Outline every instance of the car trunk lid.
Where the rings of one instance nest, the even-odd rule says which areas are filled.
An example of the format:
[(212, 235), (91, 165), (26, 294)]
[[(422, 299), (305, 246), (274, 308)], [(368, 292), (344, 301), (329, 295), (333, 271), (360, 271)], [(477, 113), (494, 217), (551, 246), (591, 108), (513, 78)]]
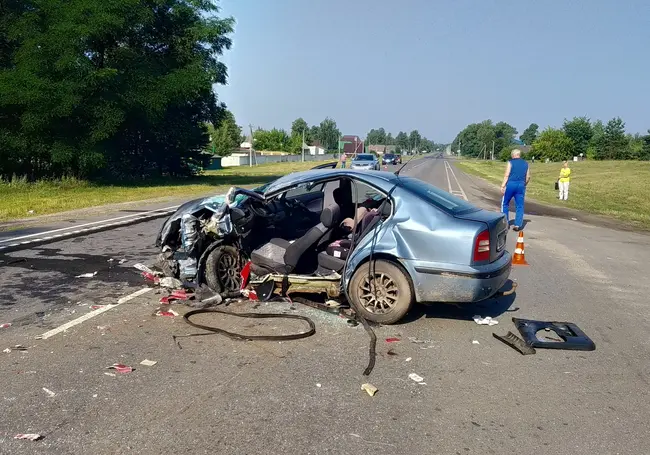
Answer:
[(490, 236), (490, 262), (493, 262), (501, 258), (505, 251), (508, 228), (508, 224), (504, 214), (480, 209), (472, 212), (458, 214), (454, 217), (461, 219), (479, 222), (487, 226)]

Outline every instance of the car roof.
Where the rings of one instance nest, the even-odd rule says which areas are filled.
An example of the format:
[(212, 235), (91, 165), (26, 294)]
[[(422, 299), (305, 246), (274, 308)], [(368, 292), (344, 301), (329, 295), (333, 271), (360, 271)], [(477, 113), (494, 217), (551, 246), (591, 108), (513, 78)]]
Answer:
[(270, 183), (264, 191), (265, 198), (286, 190), (298, 185), (308, 183), (313, 181), (330, 179), (333, 180), (341, 178), (351, 178), (372, 183), (374, 180), (377, 184), (393, 182), (399, 178), (394, 173), (381, 171), (377, 171), (370, 173), (367, 171), (359, 171), (348, 169), (317, 169), (292, 173), (282, 177)]

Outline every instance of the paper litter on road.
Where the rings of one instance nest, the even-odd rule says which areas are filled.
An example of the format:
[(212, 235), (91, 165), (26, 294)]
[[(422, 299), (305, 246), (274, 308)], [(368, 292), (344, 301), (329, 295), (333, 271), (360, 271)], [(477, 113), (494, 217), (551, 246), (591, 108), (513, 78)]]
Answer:
[(432, 343), (432, 340), (421, 340), (415, 337), (408, 337), (409, 341), (410, 341), (415, 344), (425, 344)]
[(368, 393), (368, 395), (373, 396), (375, 395), (378, 390), (375, 386), (369, 383), (365, 383), (361, 385), (361, 390), (362, 390)]
[(159, 280), (159, 285), (166, 288), (173, 289), (177, 289), (181, 287), (183, 283), (179, 280), (175, 278), (171, 277), (164, 277)]
[(36, 441), (42, 438), (43, 436), (39, 434), (18, 434), (13, 438), (16, 439), (25, 440)]
[(474, 340), (473, 339), (472, 344), (477, 345), (481, 344), (480, 343), (478, 340)]
[(132, 266), (142, 272), (154, 275), (156, 274), (152, 269), (140, 263), (137, 263)]
[(54, 397), (56, 394), (56, 393), (44, 387), (43, 386), (42, 390), (47, 393), (50, 397)]
[(11, 327), (12, 324), (10, 323), (2, 323), (4, 324), (0, 324), (0, 329), (8, 328)]
[(104, 374), (111, 377), (116, 377), (116, 374), (108, 372), (105, 372)]
[(95, 272), (82, 274), (81, 275), (77, 275), (76, 278), (91, 278), (96, 276), (98, 272), (96, 270)]
[(149, 366), (149, 367), (153, 366), (159, 362), (155, 361), (154, 361), (146, 359), (142, 361), (141, 360), (140, 364), (145, 366)]
[(405, 359), (405, 362), (409, 362), (413, 359), (410, 357), (409, 357)]
[(128, 261), (127, 260), (127, 259), (122, 259), (117, 263), (119, 264), (123, 264)]
[(473, 320), (479, 325), (486, 325), (490, 326), (497, 325), (499, 321), (488, 316), (484, 318), (482, 316), (478, 315), (473, 315)]
[(395, 342), (399, 342), (400, 340), (399, 338), (395, 337), (389, 337), (388, 339), (387, 337), (385, 341), (389, 343)]
[(411, 373), (408, 377), (412, 380), (418, 383), (422, 383), (424, 380), (424, 378), (415, 373)]

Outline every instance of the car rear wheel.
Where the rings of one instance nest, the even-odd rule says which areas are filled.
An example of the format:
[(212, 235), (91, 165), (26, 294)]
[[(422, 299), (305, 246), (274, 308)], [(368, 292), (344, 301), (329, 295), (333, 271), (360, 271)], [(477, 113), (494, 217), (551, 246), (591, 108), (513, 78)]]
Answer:
[(220, 246), (210, 253), (206, 259), (205, 270), (205, 280), (209, 288), (218, 293), (229, 292), (238, 290), (241, 285), (241, 262), (238, 250), (231, 246)]
[(413, 294), (410, 279), (397, 265), (385, 260), (376, 260), (362, 265), (355, 272), (350, 282), (349, 293), (354, 305), (361, 311), (361, 315), (366, 319), (373, 322), (385, 324), (392, 324), (400, 320), (410, 309), (413, 299)]

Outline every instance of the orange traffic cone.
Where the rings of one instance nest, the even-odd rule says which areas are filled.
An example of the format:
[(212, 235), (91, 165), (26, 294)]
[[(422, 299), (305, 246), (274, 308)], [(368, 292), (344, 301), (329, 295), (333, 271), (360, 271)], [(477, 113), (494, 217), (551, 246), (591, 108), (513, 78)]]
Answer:
[(519, 233), (515, 250), (512, 261), (512, 265), (530, 265), (525, 261), (524, 244), (524, 238), (523, 231), (519, 231)]

